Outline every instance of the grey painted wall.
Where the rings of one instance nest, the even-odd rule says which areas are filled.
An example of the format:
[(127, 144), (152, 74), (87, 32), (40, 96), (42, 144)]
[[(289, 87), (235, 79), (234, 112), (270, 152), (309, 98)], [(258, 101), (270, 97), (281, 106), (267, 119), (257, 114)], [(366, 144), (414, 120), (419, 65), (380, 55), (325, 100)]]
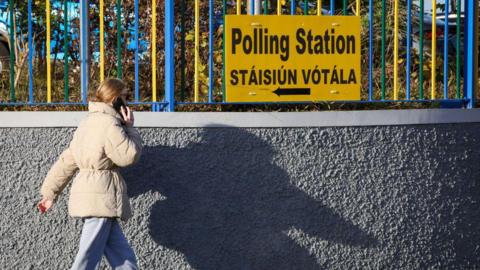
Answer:
[[(354, 127), (275, 128), (140, 128), (146, 147), (140, 163), (123, 171), (128, 184), (135, 215), (129, 222), (122, 224), (127, 237), (135, 249), (142, 269), (448, 269), (480, 269), (479, 148), (480, 123), (454, 124)], [(40, 185), (49, 168), (71, 139), (74, 128), (0, 128), (0, 201), (2, 208), (0, 219), (0, 269), (68, 269), (74, 258), (83, 221), (68, 217), (66, 208), (68, 188), (51, 213), (42, 216), (35, 211)]]

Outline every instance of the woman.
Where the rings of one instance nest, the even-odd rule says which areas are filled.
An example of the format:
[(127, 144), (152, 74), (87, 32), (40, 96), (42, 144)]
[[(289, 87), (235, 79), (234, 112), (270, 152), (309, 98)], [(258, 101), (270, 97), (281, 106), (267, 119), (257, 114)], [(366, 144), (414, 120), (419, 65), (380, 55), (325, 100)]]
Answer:
[(142, 149), (142, 141), (140, 135), (133, 126), (134, 120), (132, 111), (127, 106), (121, 106), (118, 112), (114, 107), (118, 104), (125, 104), (128, 91), (125, 84), (121, 80), (109, 79), (102, 83), (96, 92), (95, 102), (89, 102), (89, 114), (79, 125), (68, 148), (63, 152), (48, 173), (40, 191), (42, 198), (38, 205), (41, 212), (48, 211), (74, 174), (78, 171), (72, 185), (68, 207), (70, 216), (84, 218), (84, 225), (82, 231), (78, 253), (71, 269), (96, 269), (104, 253), (113, 269), (137, 269), (135, 254), (129, 245), (119, 225), (117, 218), (126, 220), (132, 215), (125, 182), (117, 168), (129, 166), (138, 160)]

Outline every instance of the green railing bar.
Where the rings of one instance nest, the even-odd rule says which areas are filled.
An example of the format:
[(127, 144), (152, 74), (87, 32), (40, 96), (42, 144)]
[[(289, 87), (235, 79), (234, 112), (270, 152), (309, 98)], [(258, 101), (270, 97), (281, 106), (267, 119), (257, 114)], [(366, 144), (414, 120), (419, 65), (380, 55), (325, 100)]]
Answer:
[(223, 61), (222, 74), (222, 97), (223, 101), (226, 101), (226, 83), (225, 76), (226, 72), (225, 65), (225, 48), (226, 30), (225, 26), (226, 12), (226, 0), (223, 0), (223, 5), (222, 9), (223, 13), (223, 34), (222, 47), (223, 45), (222, 54)]
[(385, 19), (386, 7), (385, 0), (382, 0), (382, 6), (381, 27), (381, 99), (384, 100), (385, 98)]
[[(264, 15), (266, 15), (268, 14), (268, 1), (266, 0), (264, 0), (264, 13), (263, 11)], [(240, 0), (236, 0), (238, 1)]]
[(121, 0), (117, 0), (116, 2), (117, 20), (117, 78), (122, 79), (122, 68), (121, 49), (121, 23)]
[(308, 15), (308, 0), (304, 0), (304, 15)]
[(457, 7), (456, 28), (456, 99), (460, 99), (460, 48), (460, 18), (461, 4), (461, 0), (457, 0)]
[(419, 56), (419, 98), (423, 100), (424, 99), (423, 86), (423, 80), (424, 82), (423, 75), (423, 55), (424, 57), (423, 50), (424, 45), (423, 34), (423, 29), (424, 23), (423, 25), (424, 15), (424, 0), (420, 0), (420, 13), (419, 24), (420, 38), (419, 43), (420, 41)]
[(343, 0), (343, 4), (342, 13), (344, 15), (346, 15), (347, 11), (347, 0)]
[(65, 94), (64, 101), (67, 102), (69, 101), (69, 82), (68, 75), (69, 71), (68, 58), (68, 4), (67, 0), (64, 0), (64, 74)]
[(186, 78), (185, 69), (186, 63), (185, 50), (186, 52), (185, 43), (185, 0), (181, 0), (180, 3), (181, 28), (181, 80), (180, 93), (181, 97), (180, 97), (182, 101), (185, 101), (185, 84)]
[(11, 101), (15, 101), (16, 97), (15, 96), (15, 62), (15, 53), (14, 48), (15, 50), (14, 29), (14, 7), (13, 0), (9, 0), (10, 18), (10, 49), (10, 99)]

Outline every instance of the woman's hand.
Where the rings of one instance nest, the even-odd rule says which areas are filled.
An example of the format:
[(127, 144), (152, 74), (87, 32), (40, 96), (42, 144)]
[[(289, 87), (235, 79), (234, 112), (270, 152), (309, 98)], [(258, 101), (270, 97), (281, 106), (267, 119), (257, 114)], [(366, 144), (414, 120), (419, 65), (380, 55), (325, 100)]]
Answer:
[(49, 210), (52, 206), (54, 201), (44, 198), (37, 204), (37, 207), (42, 214)]
[(129, 107), (126, 107), (122, 106), (121, 109), (121, 113), (124, 120), (126, 126), (129, 127), (133, 127), (134, 123), (134, 119), (133, 112)]

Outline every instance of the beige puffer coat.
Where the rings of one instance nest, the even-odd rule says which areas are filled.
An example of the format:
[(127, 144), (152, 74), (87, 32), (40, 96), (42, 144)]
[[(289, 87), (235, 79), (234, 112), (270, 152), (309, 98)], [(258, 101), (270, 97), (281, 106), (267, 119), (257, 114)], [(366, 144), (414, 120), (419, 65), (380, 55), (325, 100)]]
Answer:
[(108, 104), (100, 102), (89, 102), (89, 114), (79, 125), (68, 148), (62, 153), (47, 175), (40, 192), (44, 198), (55, 200), (62, 191), (74, 174), (79, 171), (73, 182), (68, 206), (70, 215), (74, 217), (118, 217), (126, 221), (132, 214), (125, 182), (118, 170), (119, 167), (125, 167), (135, 163), (139, 159), (142, 148), (142, 140), (137, 130), (132, 127), (126, 127), (121, 124), (122, 117)]

